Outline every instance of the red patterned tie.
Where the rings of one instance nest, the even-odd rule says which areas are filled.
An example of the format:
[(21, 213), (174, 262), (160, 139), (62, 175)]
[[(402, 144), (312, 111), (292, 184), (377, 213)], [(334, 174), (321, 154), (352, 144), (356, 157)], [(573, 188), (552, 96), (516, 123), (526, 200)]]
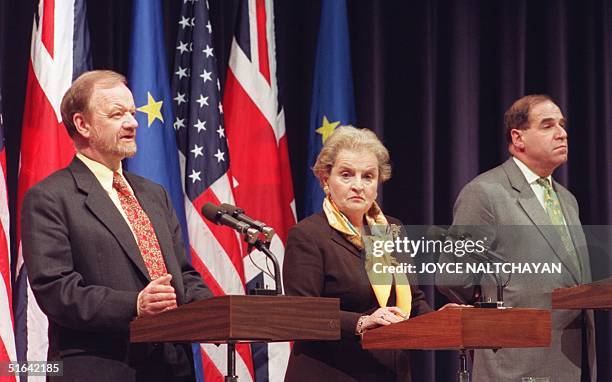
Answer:
[(167, 273), (165, 265), (157, 238), (152, 225), (148, 217), (136, 198), (129, 190), (127, 185), (122, 177), (118, 172), (114, 172), (113, 179), (113, 188), (117, 191), (121, 205), (132, 227), (134, 233), (137, 239), (137, 243), (149, 274), (152, 280), (156, 279)]

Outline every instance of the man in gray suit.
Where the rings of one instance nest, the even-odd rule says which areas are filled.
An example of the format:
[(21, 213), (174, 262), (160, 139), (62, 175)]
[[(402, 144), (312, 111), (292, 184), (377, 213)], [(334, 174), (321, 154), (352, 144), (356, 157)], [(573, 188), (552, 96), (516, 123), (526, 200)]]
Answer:
[(186, 381), (194, 379), (191, 346), (187, 344), (132, 344), (129, 340), (129, 323), (137, 316), (155, 315), (183, 304), (210, 297), (211, 293), (198, 274), (187, 261), (179, 223), (166, 191), (159, 185), (133, 174), (121, 170), (121, 160), (136, 153), (136, 122), (134, 100), (123, 75), (109, 71), (93, 71), (80, 75), (63, 98), (61, 108), (63, 121), (78, 151), (70, 165), (41, 181), (26, 194), (22, 214), (23, 253), (32, 290), (40, 307), (49, 319), (49, 360), (63, 361), (63, 381)]
[[(486, 243), (504, 262), (561, 264), (562, 273), (512, 274), (504, 295), (506, 306), (551, 309), (551, 290), (591, 282), (591, 272), (585, 237), (581, 227), (576, 199), (568, 190), (553, 180), (550, 174), (568, 159), (568, 143), (564, 117), (560, 109), (547, 95), (528, 95), (517, 100), (503, 115), (509, 151), (512, 157), (501, 165), (478, 176), (463, 188), (454, 206), (453, 230), (467, 231), (476, 238), (485, 239)], [(475, 381), (520, 381), (524, 377), (544, 377), (548, 381), (596, 381), (594, 326), (593, 311), (553, 310), (552, 315), (552, 342), (550, 348), (476, 350), (473, 373)], [(472, 274), (455, 275), (443, 274), (437, 280), (439, 290), (454, 302), (462, 303), (471, 302), (474, 282)], [(489, 276), (482, 278), (482, 292), (485, 297), (495, 298), (495, 284)], [(453, 255), (441, 254), (441, 261), (448, 262), (472, 261), (469, 256), (459, 259)]]

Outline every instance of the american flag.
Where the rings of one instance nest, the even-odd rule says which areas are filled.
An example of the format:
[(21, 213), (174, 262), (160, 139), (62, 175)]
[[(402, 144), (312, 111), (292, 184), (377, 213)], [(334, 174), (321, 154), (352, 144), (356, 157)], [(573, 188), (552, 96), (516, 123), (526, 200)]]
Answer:
[[(0, 234), (0, 362), (13, 361), (17, 361), (16, 352), (12, 308), (12, 295), (10, 261), (9, 226), (10, 222), (9, 215), (6, 180), (6, 157), (2, 111), (1, 96), (0, 97), (0, 168), (2, 172), (0, 175), (0, 223), (1, 227)], [(0, 381), (15, 381), (14, 377), (0, 375)]]
[[(266, 267), (265, 259), (258, 253), (252, 253), (252, 262), (247, 256), (246, 249), (235, 232), (227, 228), (214, 225), (201, 217), (200, 210), (206, 202), (237, 204), (245, 209), (248, 214), (271, 225), (279, 234), (272, 239), (271, 248), (281, 261), (288, 228), (295, 223), (293, 195), (284, 127), (284, 113), (279, 105), (276, 82), (273, 17), (272, 1), (240, 1), (239, 24), (233, 42), (223, 104), (220, 97), (221, 86), (218, 74), (207, 1), (185, 1), (180, 15), (173, 79), (173, 93), (176, 118), (174, 122), (180, 154), (186, 194), (186, 212), (192, 262), (216, 295), (245, 293), (245, 286), (256, 280), (261, 284), (273, 285), (273, 280), (263, 275), (253, 262), (260, 267)], [(237, 369), (240, 380), (275, 381), (283, 380), (289, 352), (289, 344), (253, 346), (253, 358), (249, 348), (244, 346), (239, 349)], [(220, 380), (226, 372), (226, 348), (203, 344), (202, 358), (206, 381)]]
[[(53, 172), (68, 165), (75, 152), (74, 146), (63, 125), (60, 110), (61, 99), (75, 78), (91, 66), (89, 51), (89, 40), (86, 22), (84, 0), (40, 0), (34, 19), (30, 58), (28, 65), (28, 73), (21, 142), (21, 156), (18, 181), (17, 222), (17, 237), (20, 238), (19, 214), (24, 196), (28, 189)], [(20, 361), (41, 361), (46, 359), (48, 343), (47, 332), (48, 325), (46, 317), (37, 305), (30, 289), (19, 243), (19, 250), (16, 267), (15, 300), (15, 325), (17, 356)], [(36, 379), (44, 380), (44, 377), (30, 377), (29, 380)]]
[[(206, 202), (234, 204), (229, 169), (230, 157), (223, 122), (219, 79), (212, 41), (212, 30), (207, 2), (183, 2), (179, 25), (173, 79), (173, 93), (176, 118), (174, 122), (186, 195), (185, 205), (192, 263), (201, 274), (215, 295), (234, 294), (244, 294), (243, 250), (237, 234), (228, 228), (214, 225), (204, 219), (200, 213), (202, 207)], [(226, 371), (225, 347), (202, 345), (202, 360), (206, 381), (220, 380)], [(238, 346), (237, 371), (240, 379), (246, 381), (254, 379), (250, 349), (246, 346)]]

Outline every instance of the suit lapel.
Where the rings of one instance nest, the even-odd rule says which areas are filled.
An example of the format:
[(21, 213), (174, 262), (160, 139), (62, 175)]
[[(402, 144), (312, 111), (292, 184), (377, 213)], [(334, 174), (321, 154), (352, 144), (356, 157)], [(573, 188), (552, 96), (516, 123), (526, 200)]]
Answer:
[(360, 250), (354, 245), (345, 238), (341, 233), (329, 226), (331, 238), (334, 242), (343, 247), (347, 250), (353, 255), (359, 257), (357, 258), (362, 258), (362, 251)]
[(570, 256), (562, 244), (561, 238), (552, 225), (551, 220), (542, 206), (522, 173), (512, 158), (510, 158), (504, 163), (503, 167), (513, 188), (519, 193), (517, 199), (518, 203), (546, 241), (547, 241), (553, 252), (566, 267), (574, 281), (580, 283), (579, 271), (573, 264), (569, 257)]
[(106, 192), (85, 164), (75, 157), (69, 167), (72, 173), (78, 188), (87, 195), (85, 203), (87, 207), (102, 223), (114, 236), (126, 254), (134, 264), (146, 278), (150, 280), (145, 264), (131, 230), (123, 217)]
[(581, 282), (586, 283), (591, 282), (591, 274), (590, 265), (587, 248), (581, 223), (577, 212), (573, 209), (569, 208), (572, 199), (567, 190), (560, 185), (555, 181), (553, 181), (553, 187), (558, 196), (561, 207), (567, 226), (571, 238), (581, 267)]

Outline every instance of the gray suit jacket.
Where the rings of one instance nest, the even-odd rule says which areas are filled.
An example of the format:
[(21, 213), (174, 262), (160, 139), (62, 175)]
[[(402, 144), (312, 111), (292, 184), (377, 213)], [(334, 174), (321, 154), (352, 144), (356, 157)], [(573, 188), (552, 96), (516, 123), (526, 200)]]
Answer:
[[(25, 197), (22, 218), (23, 253), (32, 290), (40, 307), (49, 319), (50, 359), (61, 359), (64, 363), (64, 380), (111, 381), (153, 380), (165, 381), (180, 376), (192, 377), (191, 350), (189, 345), (157, 344), (130, 344), (129, 339), (129, 323), (136, 315), (136, 296), (150, 281), (144, 262), (129, 226), (93, 174), (79, 159), (74, 158), (70, 166), (51, 175), (29, 190)], [(168, 196), (162, 187), (141, 177), (123, 172), (153, 226), (176, 294), (178, 305), (212, 296), (209, 290), (203, 283), (199, 275), (186, 260), (180, 227)]]
[[(470, 232), (477, 238), (486, 238), (486, 244), (507, 262), (534, 263), (556, 263), (562, 265), (562, 274), (513, 274), (505, 291), (504, 299), (507, 306), (551, 309), (551, 293), (553, 289), (570, 287), (591, 281), (590, 263), (585, 238), (579, 218), (578, 207), (575, 197), (560, 184), (553, 182), (553, 186), (557, 194), (579, 259), (580, 267), (576, 267), (562, 243), (561, 238), (516, 163), (511, 158), (503, 164), (478, 176), (463, 188), (455, 204), (454, 211), (453, 229)], [(474, 370), (474, 381), (520, 381), (521, 377), (549, 377), (551, 381), (581, 381), (583, 333), (587, 334), (584, 340), (588, 354), (590, 378), (594, 382), (596, 378), (594, 324), (593, 311), (553, 310), (552, 315), (552, 343), (550, 348), (483, 350), (475, 351)], [(444, 274), (437, 277), (438, 289), (454, 302), (468, 302), (471, 298), (474, 280), (471, 274)], [(484, 296), (495, 298), (495, 284), (489, 276), (482, 279)], [(458, 261), (454, 256), (441, 254), (441, 261)], [(466, 257), (460, 261), (471, 261)]]

